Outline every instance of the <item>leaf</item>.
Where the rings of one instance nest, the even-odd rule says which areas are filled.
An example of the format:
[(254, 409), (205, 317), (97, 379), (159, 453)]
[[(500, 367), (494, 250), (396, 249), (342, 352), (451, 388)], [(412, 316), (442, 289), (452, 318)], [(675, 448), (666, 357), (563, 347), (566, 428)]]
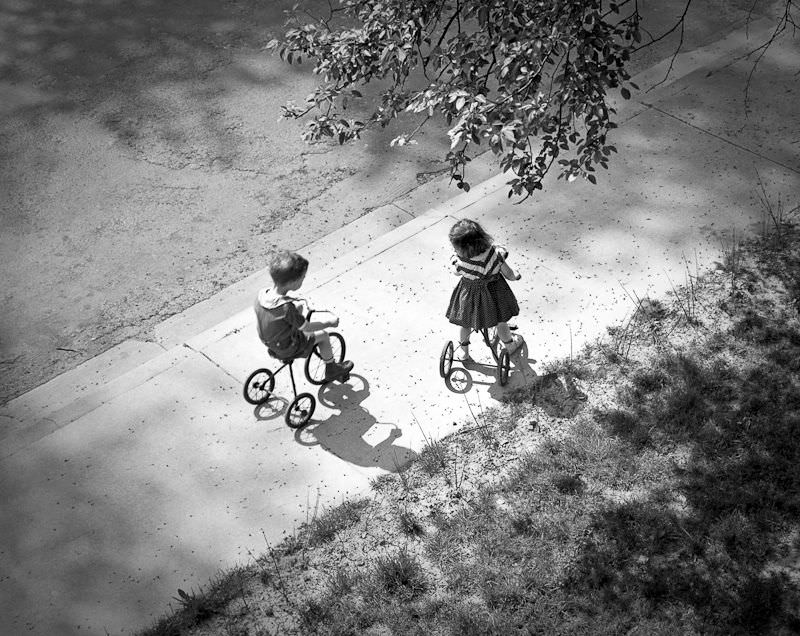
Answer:
[(592, 184), (596, 184), (597, 182), (595, 175), (591, 174), (589, 174), (588, 173), (587, 178)]
[(627, 100), (631, 98), (631, 94), (629, 90), (627, 88), (623, 87), (620, 92), (621, 92), (622, 97)]

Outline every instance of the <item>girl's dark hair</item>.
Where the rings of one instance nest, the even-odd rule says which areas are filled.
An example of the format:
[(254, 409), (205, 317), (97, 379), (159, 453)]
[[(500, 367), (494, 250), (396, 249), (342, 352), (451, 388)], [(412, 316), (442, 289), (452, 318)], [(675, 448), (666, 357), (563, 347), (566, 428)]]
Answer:
[(279, 251), (271, 258), (269, 269), (271, 277), (276, 284), (282, 285), (296, 280), (306, 273), (309, 263), (304, 257), (294, 252), (286, 251)]
[(467, 219), (463, 219), (456, 222), (452, 227), (449, 233), (449, 238), (452, 245), (458, 255), (463, 258), (472, 258), (482, 253), (491, 247), (493, 239), (477, 222)]

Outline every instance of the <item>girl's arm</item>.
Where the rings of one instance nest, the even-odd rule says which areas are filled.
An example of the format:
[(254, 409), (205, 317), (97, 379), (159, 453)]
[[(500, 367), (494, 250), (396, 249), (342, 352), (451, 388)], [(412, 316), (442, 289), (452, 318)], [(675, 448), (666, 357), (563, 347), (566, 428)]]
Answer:
[(458, 269), (458, 258), (456, 254), (452, 254), (450, 262), (451, 268), (451, 273), (455, 275), (460, 275), (460, 273)]
[(507, 251), (501, 248), (500, 253), (502, 261), (500, 270), (502, 275), (509, 280), (520, 280), (521, 275), (508, 265), (505, 259), (507, 255)]

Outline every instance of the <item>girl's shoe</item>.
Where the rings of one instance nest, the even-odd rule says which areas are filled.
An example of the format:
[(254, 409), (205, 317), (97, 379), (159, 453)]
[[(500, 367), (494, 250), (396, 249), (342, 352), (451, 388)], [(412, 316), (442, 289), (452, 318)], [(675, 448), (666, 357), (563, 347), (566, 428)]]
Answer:
[(460, 362), (465, 363), (473, 362), (468, 349), (464, 348), (463, 346), (459, 346), (456, 350), (454, 356), (455, 360)]
[(517, 334), (513, 334), (511, 341), (502, 343), (503, 348), (508, 354), (510, 356), (514, 355), (520, 348), (524, 342), (523, 337)]

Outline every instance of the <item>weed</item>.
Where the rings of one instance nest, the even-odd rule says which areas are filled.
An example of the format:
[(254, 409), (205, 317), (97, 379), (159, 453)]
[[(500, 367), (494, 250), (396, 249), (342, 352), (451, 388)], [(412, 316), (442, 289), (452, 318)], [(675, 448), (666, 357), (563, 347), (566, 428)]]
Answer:
[(242, 578), (247, 573), (242, 567), (236, 567), (228, 572), (216, 575), (209, 583), (205, 589), (186, 591), (178, 588), (177, 595), (173, 598), (178, 604), (178, 611), (172, 616), (161, 619), (152, 629), (150, 633), (154, 635), (163, 636), (181, 633), (187, 629), (201, 624), (224, 611), (229, 602), (240, 595), (244, 598)]
[(302, 634), (315, 634), (319, 636), (359, 636), (363, 634), (373, 625), (380, 620), (382, 613), (381, 608), (366, 606), (347, 596), (337, 596), (330, 591), (318, 598), (307, 598), (297, 611)]
[(180, 611), (186, 616), (189, 623), (193, 625), (204, 621), (211, 617), (216, 611), (206, 596), (193, 590), (187, 592), (180, 588), (177, 590), (178, 596), (172, 598), (179, 603)]
[(401, 531), (406, 535), (415, 537), (419, 537), (425, 535), (425, 529), (415, 515), (406, 508), (403, 508), (398, 514), (398, 523)]
[[(667, 277), (673, 292), (675, 300), (687, 324), (691, 326), (696, 326), (700, 324), (697, 318), (698, 289), (699, 275), (697, 272), (693, 275), (691, 271), (689, 263), (684, 254), (683, 256), (684, 274), (684, 284), (679, 288), (676, 287), (667, 273)], [(697, 259), (695, 259), (695, 267), (697, 267)]]
[(311, 546), (323, 544), (332, 540), (339, 532), (356, 524), (360, 519), (363, 512), (370, 502), (367, 498), (355, 500), (347, 500), (336, 506), (325, 511), (311, 521), (305, 529), (307, 542)]
[(601, 351), (605, 354), (609, 362), (616, 364), (628, 359), (629, 354), (635, 338), (635, 332), (629, 320), (621, 325), (607, 327), (606, 332), (611, 338), (611, 345), (601, 347)]
[(644, 368), (636, 371), (631, 378), (631, 382), (636, 392), (637, 397), (659, 391), (667, 387), (670, 381), (668, 376), (663, 369), (657, 368)]
[(774, 245), (782, 246), (786, 237), (794, 222), (794, 217), (800, 210), (800, 204), (787, 210), (783, 199), (779, 193), (775, 201), (767, 191), (767, 187), (760, 174), (756, 171), (759, 188), (759, 198), (762, 206), (761, 233), (762, 241), (771, 241)]
[(514, 510), (509, 516), (509, 521), (512, 533), (512, 536), (532, 534), (536, 526), (536, 525), (532, 516), (528, 511), (518, 511)]
[(392, 473), (385, 473), (377, 476), (371, 479), (370, 484), (371, 489), (377, 492), (381, 492), (391, 487), (391, 486), (394, 481), (394, 477)]
[(552, 360), (542, 365), (542, 375), (551, 375), (569, 377), (581, 380), (586, 380), (594, 377), (594, 372), (590, 366), (588, 357), (574, 357), (570, 356), (569, 358)]
[(258, 578), (262, 585), (266, 586), (270, 586), (274, 580), (272, 572), (266, 568), (259, 569)]
[(652, 440), (651, 429), (642, 420), (626, 410), (616, 409), (612, 409), (607, 411), (596, 414), (597, 420), (603, 424), (610, 435), (620, 438), (638, 450), (650, 444)]
[(579, 475), (560, 473), (556, 473), (551, 478), (552, 483), (556, 490), (562, 494), (568, 494), (572, 495), (582, 493), (585, 489), (585, 484)]
[(374, 567), (374, 580), (378, 589), (388, 594), (406, 600), (414, 598), (426, 592), (429, 587), (424, 571), (419, 561), (409, 553), (406, 548), (402, 548), (396, 554), (377, 558)]
[(459, 468), (459, 448), (457, 445), (454, 449), (454, 455), (452, 465), (452, 478), (449, 474), (445, 477), (448, 484), (452, 486), (455, 490), (460, 491), (461, 488), (466, 477), (466, 462), (464, 459), (462, 454), (460, 471)]
[(417, 460), (426, 474), (433, 476), (443, 471), (447, 466), (447, 452), (445, 444), (439, 440), (430, 439), (425, 442), (423, 450), (419, 454)]
[(486, 609), (481, 605), (471, 603), (457, 604), (448, 613), (448, 622), (451, 636), (488, 636), (496, 634), (490, 621)]
[(356, 574), (346, 568), (338, 567), (332, 573), (328, 575), (328, 589), (331, 596), (336, 598), (345, 596), (353, 591), (358, 580)]
[(742, 272), (744, 257), (744, 250), (740, 238), (737, 237), (735, 229), (733, 228), (730, 241), (721, 240), (722, 261), (715, 264), (719, 269), (730, 274), (730, 287), (731, 293), (735, 293), (739, 276)]

